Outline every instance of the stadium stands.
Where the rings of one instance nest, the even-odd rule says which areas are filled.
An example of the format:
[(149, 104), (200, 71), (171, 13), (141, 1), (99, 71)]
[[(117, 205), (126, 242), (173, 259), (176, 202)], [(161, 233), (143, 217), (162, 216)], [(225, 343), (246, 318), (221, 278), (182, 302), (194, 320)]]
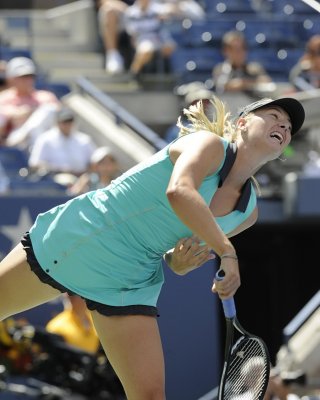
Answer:
[(11, 58), (18, 57), (25, 57), (32, 58), (32, 56), (30, 50), (25, 48), (11, 48), (11, 47), (7, 45), (2, 45), (4, 46), (0, 46), (0, 59), (5, 61), (9, 61)]
[(60, 195), (66, 193), (66, 187), (55, 182), (53, 178), (48, 174), (43, 175), (31, 174), (29, 173), (28, 156), (25, 152), (17, 148), (0, 146), (0, 161), (10, 181), (9, 188), (11, 194), (18, 195), (24, 195), (28, 194), (37, 195), (53, 195), (59, 193)]
[(205, 21), (182, 21), (180, 30), (174, 25), (173, 34), (180, 47), (172, 57), (172, 72), (180, 74), (182, 81), (191, 81), (191, 71), (197, 78), (202, 77), (206, 79), (211, 73), (213, 65), (221, 60), (219, 52), (222, 36), (227, 31), (235, 29), (243, 32), (250, 47), (250, 57), (264, 65), (267, 71), (275, 81), (287, 82), (290, 69), (302, 54), (307, 39), (314, 34), (319, 32), (320, 16), (314, 9), (300, 0), (291, 1), (289, 5), (286, 0), (264, 2), (269, 7), (261, 12), (253, 7), (253, 1), (247, 0), (234, 0), (228, 1), (207, 0), (203, 2), (207, 17)]
[(60, 99), (64, 96), (70, 93), (71, 91), (70, 85), (64, 82), (50, 82), (46, 80), (38, 80), (36, 83), (36, 88), (39, 89), (47, 90), (52, 92)]

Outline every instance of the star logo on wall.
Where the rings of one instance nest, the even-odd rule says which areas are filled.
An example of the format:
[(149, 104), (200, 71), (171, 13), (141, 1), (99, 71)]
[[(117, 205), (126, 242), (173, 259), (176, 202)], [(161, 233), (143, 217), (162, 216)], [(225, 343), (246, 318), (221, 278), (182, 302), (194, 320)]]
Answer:
[(20, 214), (17, 223), (14, 225), (2, 225), (0, 228), (0, 232), (4, 235), (11, 241), (12, 245), (11, 249), (15, 247), (20, 241), (25, 232), (30, 230), (31, 225), (32, 226), (33, 222), (32, 218), (31, 218), (29, 210), (25, 207), (21, 207)]

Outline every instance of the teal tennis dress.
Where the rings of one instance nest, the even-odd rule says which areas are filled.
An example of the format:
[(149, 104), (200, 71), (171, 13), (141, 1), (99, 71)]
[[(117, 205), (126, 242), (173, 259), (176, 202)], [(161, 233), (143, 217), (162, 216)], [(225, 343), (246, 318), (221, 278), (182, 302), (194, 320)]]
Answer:
[[(166, 190), (173, 168), (169, 155), (169, 145), (129, 170), (104, 188), (92, 191), (74, 198), (38, 216), (29, 233), (35, 257), (46, 275), (72, 292), (92, 301), (111, 306), (121, 306), (142, 305), (155, 307), (164, 280), (162, 268), (162, 258), (164, 253), (175, 246), (178, 240), (192, 235), (190, 229), (183, 224), (173, 211), (166, 196)], [(250, 215), (256, 206), (256, 194), (250, 179), (243, 188), (241, 197), (235, 209), (227, 216), (216, 218), (218, 224), (226, 234), (232, 231)], [(218, 187), (222, 185), (236, 157), (236, 147), (222, 138), (225, 151), (225, 157), (216, 173), (206, 178), (198, 190), (208, 205)]]

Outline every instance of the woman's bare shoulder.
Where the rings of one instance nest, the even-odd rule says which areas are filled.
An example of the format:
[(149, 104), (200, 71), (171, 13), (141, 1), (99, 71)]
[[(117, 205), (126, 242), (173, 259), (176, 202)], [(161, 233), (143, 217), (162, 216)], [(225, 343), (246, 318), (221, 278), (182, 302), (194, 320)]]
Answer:
[(169, 150), (170, 148), (170, 153), (175, 152), (181, 153), (183, 151), (190, 148), (196, 150), (196, 149), (207, 148), (209, 147), (218, 151), (223, 151), (223, 139), (215, 133), (205, 130), (200, 130), (195, 132), (184, 135), (180, 137), (170, 145)]
[(203, 130), (185, 135), (180, 138), (171, 144), (169, 150), (170, 158), (174, 164), (177, 159), (183, 153), (188, 154), (189, 160), (197, 160), (198, 164), (200, 159), (204, 163), (213, 163), (213, 168), (215, 168), (215, 164), (219, 165), (220, 161), (224, 155), (224, 148), (223, 139), (219, 136), (209, 131)]

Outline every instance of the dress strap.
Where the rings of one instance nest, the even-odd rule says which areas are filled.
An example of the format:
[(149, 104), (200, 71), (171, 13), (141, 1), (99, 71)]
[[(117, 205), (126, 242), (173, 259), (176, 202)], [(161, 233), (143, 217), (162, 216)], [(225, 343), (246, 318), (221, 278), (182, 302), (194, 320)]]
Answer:
[[(222, 187), (222, 186), (230, 171), (235, 161), (237, 154), (237, 148), (236, 143), (232, 142), (228, 144), (226, 151), (226, 155), (224, 163), (219, 173), (220, 180), (219, 181), (218, 187)], [(244, 213), (246, 210), (250, 199), (251, 193), (251, 178), (249, 178), (242, 187), (240, 196), (235, 206), (234, 210), (236, 210)]]

